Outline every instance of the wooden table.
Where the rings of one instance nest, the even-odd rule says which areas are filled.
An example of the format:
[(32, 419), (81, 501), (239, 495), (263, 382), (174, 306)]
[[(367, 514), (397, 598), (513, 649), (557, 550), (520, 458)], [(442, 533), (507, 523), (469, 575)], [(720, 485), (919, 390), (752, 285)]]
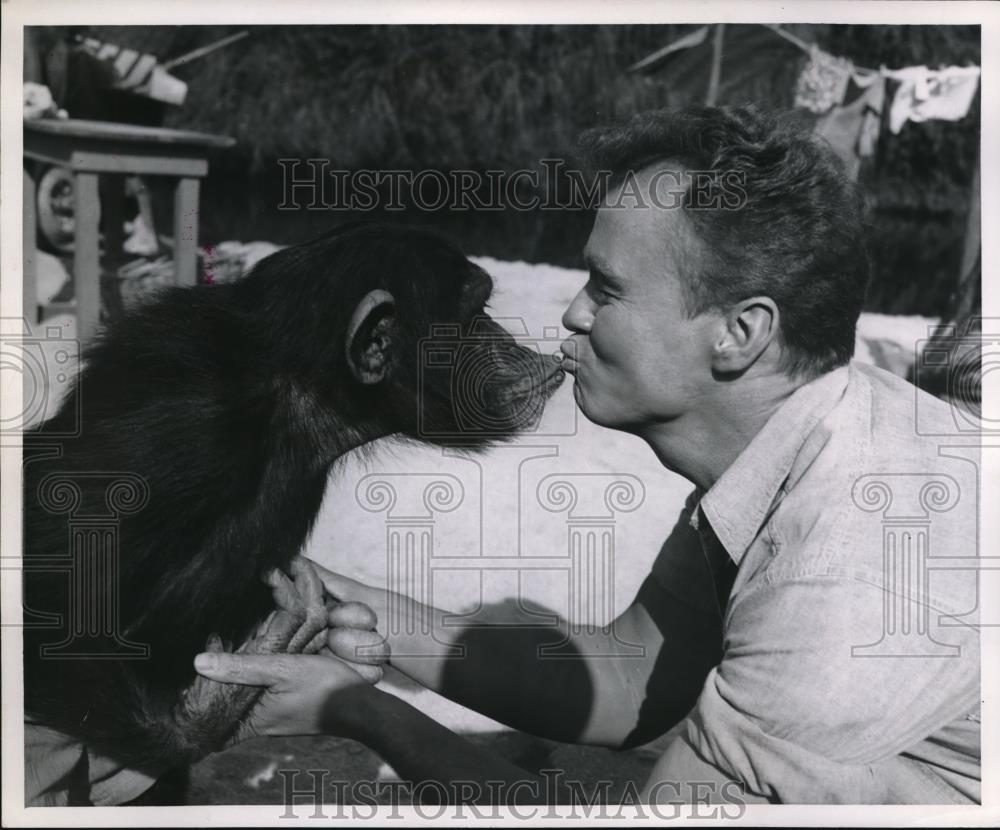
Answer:
[[(105, 197), (105, 253), (120, 254), (124, 240), (123, 219), (124, 183), (126, 175), (154, 175), (174, 178), (174, 262), (177, 284), (194, 285), (197, 278), (197, 261), (199, 182), (208, 172), (208, 151), (233, 146), (236, 141), (230, 137), (186, 131), (74, 119), (41, 119), (24, 122), (24, 158), (68, 168), (74, 176), (75, 222), (73, 266), (79, 337), (85, 344), (96, 331), (100, 318), (100, 253), (98, 231), (101, 207), (99, 176)], [(26, 168), (24, 176), (24, 314), (32, 323), (37, 322), (37, 300), (34, 255), (36, 243), (36, 183)]]

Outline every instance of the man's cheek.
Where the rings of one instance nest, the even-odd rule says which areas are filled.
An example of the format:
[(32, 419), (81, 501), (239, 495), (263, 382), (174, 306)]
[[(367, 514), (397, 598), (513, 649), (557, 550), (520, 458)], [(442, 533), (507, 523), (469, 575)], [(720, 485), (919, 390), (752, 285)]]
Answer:
[(616, 358), (616, 351), (614, 341), (610, 338), (601, 330), (593, 329), (587, 342), (595, 362), (604, 365), (613, 366), (618, 362)]
[(630, 354), (636, 350), (636, 344), (639, 340), (629, 319), (615, 313), (610, 308), (601, 311), (593, 326), (588, 339), (589, 345), (595, 357), (604, 364), (615, 367), (628, 366)]

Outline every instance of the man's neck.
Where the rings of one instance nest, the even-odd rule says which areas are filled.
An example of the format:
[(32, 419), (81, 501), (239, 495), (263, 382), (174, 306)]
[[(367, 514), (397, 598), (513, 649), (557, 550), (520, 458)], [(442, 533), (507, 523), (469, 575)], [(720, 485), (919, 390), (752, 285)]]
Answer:
[(808, 381), (783, 375), (770, 374), (716, 385), (697, 406), (681, 417), (648, 426), (641, 434), (664, 466), (686, 478), (704, 491), (709, 490), (749, 444), (774, 413), (794, 391)]

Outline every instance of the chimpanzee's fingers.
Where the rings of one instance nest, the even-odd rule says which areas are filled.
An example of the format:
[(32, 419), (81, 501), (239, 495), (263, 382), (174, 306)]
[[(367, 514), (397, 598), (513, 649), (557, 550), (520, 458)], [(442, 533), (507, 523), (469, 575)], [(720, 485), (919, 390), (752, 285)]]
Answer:
[(290, 572), (298, 592), (308, 607), (323, 605), (323, 583), (310, 560), (297, 554), (290, 563)]
[(362, 631), (350, 628), (334, 628), (327, 631), (326, 642), (327, 647), (338, 657), (353, 664), (367, 664), (376, 665), (387, 661), (390, 656), (390, 648), (388, 642), (375, 632), (371, 631)]
[(221, 638), (217, 633), (212, 633), (208, 639), (206, 645), (206, 652), (222, 652), (226, 650), (223, 642)]
[(323, 584), (310, 561), (298, 555), (292, 562), (292, 566), (296, 587), (305, 605), (306, 619), (303, 625), (303, 630), (290, 647), (291, 651), (293, 645), (300, 645), (304, 650), (310, 646), (313, 639), (326, 628), (327, 609), (325, 603)]
[(317, 653), (325, 646), (326, 642), (327, 629), (323, 628), (315, 633), (310, 641), (302, 649), (302, 654), (313, 654)]
[(254, 635), (248, 641), (243, 643), (237, 651), (242, 652), (246, 650), (249, 643), (252, 638), (264, 636), (271, 626), (277, 614), (282, 613), (279, 611), (274, 609), (259, 625)]
[(299, 603), (298, 607), (304, 616), (301, 627), (289, 643), (286, 650), (290, 653), (298, 653), (308, 648), (316, 636), (326, 628), (326, 619), (327, 613), (324, 600), (322, 583), (309, 561), (303, 557), (297, 556), (292, 559), (289, 568), (294, 581), (294, 587)]
[(271, 654), (284, 652), (294, 636), (301, 626), (302, 622), (301, 615), (292, 612), (281, 610), (271, 615), (267, 629), (246, 643), (245, 653), (252, 654)]
[(337, 604), (327, 612), (327, 622), (330, 627), (341, 627), (365, 630), (371, 630), (376, 627), (377, 619), (375, 612), (368, 606), (359, 602), (343, 602)]
[(264, 582), (271, 587), (274, 600), (279, 609), (302, 612), (302, 604), (295, 586), (291, 579), (279, 569), (273, 569), (264, 575)]

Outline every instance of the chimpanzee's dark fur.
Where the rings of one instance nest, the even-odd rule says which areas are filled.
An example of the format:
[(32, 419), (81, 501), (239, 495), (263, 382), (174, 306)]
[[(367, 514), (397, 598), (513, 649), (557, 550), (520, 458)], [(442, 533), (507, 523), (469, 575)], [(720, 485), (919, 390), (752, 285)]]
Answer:
[[(140, 475), (150, 487), (149, 505), (120, 523), (120, 634), (152, 648), (148, 661), (40, 659), (39, 648), (60, 640), (65, 629), (25, 631), (25, 697), (27, 714), (130, 764), (164, 766), (188, 762), (212, 748), (180, 727), (173, 716), (180, 693), (193, 679), (192, 659), (212, 633), (239, 644), (274, 606), (259, 577), (264, 568), (286, 567), (305, 541), (323, 499), (329, 467), (347, 448), (395, 432), (417, 438), (418, 342), (435, 322), (467, 324), (482, 313), (493, 283), (453, 246), (422, 230), (382, 225), (354, 225), (312, 242), (280, 251), (263, 261), (240, 282), (173, 289), (109, 326), (86, 354), (80, 381), (59, 413), (25, 441), (26, 601), (29, 611), (67, 615), (68, 575), (36, 568), (48, 557), (68, 556), (67, 516), (52, 513), (39, 503), (38, 487), (48, 473), (124, 472)], [(379, 383), (364, 386), (349, 372), (344, 334), (357, 303), (375, 287), (389, 291), (396, 300), (389, 375)], [(500, 375), (518, 381), (516, 359), (544, 367), (547, 394), (555, 384), (554, 367), (508, 339), (489, 353)], [(452, 389), (446, 384), (423, 392), (424, 423), (455, 431)], [(78, 477), (84, 507), (102, 508), (107, 478)], [(514, 417), (494, 435), (463, 442), (476, 447), (508, 436), (520, 425)], [(83, 414), (78, 438), (52, 437), (71, 430), (78, 404)], [(492, 404), (500, 420), (511, 404), (509, 391)], [(58, 446), (58, 455), (38, 453), (41, 446)]]

